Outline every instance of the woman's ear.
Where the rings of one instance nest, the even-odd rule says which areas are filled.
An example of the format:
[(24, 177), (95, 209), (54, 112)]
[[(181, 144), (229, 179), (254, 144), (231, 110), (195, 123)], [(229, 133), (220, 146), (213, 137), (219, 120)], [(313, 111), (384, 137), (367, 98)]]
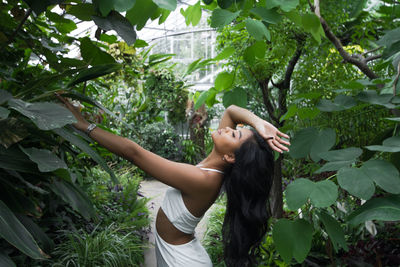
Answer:
[(222, 159), (226, 162), (230, 164), (236, 163), (235, 162), (235, 158), (234, 154), (225, 154)]

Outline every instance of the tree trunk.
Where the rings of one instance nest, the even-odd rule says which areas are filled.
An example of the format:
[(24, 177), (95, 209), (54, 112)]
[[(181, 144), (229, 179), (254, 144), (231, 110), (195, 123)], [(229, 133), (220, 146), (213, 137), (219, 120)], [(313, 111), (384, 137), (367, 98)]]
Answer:
[(270, 199), (270, 207), (272, 216), (276, 218), (281, 218), (283, 215), (283, 202), (282, 181), (282, 159), (282, 155), (280, 155), (278, 159), (274, 162), (274, 168), (273, 183), (271, 189), (270, 196), (269, 201)]

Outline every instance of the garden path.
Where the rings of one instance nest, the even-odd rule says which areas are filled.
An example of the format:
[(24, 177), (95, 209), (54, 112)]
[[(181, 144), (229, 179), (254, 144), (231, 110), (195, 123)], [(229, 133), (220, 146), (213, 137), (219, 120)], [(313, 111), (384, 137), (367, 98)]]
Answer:
[[(155, 222), (156, 214), (161, 204), (168, 186), (156, 180), (145, 180), (141, 182), (141, 187), (140, 192), (146, 197), (150, 199), (147, 205), (149, 209), (151, 221), (151, 231), (148, 235), (150, 244), (150, 246), (145, 252), (145, 262), (143, 267), (156, 267), (156, 263), (154, 243), (155, 239), (154, 236)], [(206, 230), (206, 224), (208, 219), (208, 215), (212, 209), (212, 206), (206, 214), (202, 219), (196, 228), (196, 232), (195, 236), (200, 240), (202, 240)]]

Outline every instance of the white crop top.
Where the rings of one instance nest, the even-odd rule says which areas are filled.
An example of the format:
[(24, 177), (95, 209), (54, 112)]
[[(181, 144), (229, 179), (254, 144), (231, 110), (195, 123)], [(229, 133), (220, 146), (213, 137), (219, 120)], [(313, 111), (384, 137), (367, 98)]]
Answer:
[[(196, 227), (202, 217), (197, 217), (190, 213), (190, 212), (185, 205), (182, 196), (181, 191), (175, 188), (171, 187), (167, 190), (161, 207), (167, 217), (172, 224), (179, 230), (184, 233), (189, 234), (193, 234)], [(213, 169), (203, 168), (199, 168), (204, 170), (217, 172), (222, 173), (221, 171)]]

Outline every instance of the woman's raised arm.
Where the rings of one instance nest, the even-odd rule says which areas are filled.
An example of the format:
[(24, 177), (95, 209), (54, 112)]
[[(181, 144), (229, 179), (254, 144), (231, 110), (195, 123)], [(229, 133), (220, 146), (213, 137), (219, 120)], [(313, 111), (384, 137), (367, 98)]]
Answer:
[(260, 118), (248, 110), (234, 105), (230, 105), (225, 111), (222, 117), (218, 129), (227, 127), (236, 128), (236, 124), (244, 124), (252, 126), (267, 142), (273, 150), (277, 151), (281, 153), (284, 151), (290, 151), (285, 145), (290, 145), (290, 143), (286, 141), (281, 138), (282, 137), (289, 139), (289, 136), (281, 132), (274, 126), (270, 123)]

